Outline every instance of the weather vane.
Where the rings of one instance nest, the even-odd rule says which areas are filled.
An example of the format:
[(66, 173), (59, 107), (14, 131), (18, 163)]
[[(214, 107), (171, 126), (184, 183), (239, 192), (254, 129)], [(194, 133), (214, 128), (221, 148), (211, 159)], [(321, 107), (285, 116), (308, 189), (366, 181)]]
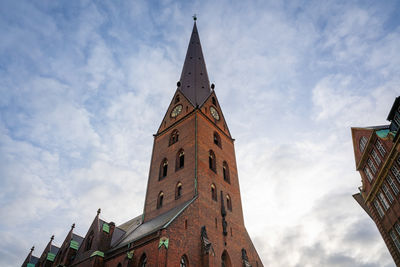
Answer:
[(193, 20), (196, 21), (197, 19), (197, 15), (195, 13), (193, 16)]

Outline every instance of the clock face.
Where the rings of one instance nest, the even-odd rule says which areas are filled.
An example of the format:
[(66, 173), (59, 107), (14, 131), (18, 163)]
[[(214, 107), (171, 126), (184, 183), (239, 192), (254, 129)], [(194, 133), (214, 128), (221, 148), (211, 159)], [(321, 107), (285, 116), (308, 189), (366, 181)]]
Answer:
[(214, 107), (210, 107), (210, 110), (211, 114), (214, 118), (214, 119), (218, 120), (220, 119), (219, 115), (217, 111)]
[(182, 105), (178, 105), (176, 106), (175, 106), (171, 113), (171, 117), (173, 117), (173, 118), (180, 114), (182, 110)]

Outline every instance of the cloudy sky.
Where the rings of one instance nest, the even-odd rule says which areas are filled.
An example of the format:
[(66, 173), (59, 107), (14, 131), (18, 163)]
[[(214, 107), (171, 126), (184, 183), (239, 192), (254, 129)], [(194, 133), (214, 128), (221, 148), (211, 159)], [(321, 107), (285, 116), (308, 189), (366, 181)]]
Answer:
[(96, 1), (17, 1), (7, 0), (0, 4), (0, 266), (17, 266), (22, 263), (32, 245), (36, 246), (35, 254), (40, 255), (51, 235), (55, 234), (55, 243), (60, 246), (72, 223), (77, 223), (76, 232), (84, 236), (98, 208), (102, 208), (101, 218), (119, 224), (142, 213), (153, 138), (176, 88), (193, 24), (191, 16), (198, 14), (198, 27), (210, 79), (216, 86), (216, 92), (235, 141), (245, 223), (265, 266), (395, 266), (375, 226), (351, 196), (361, 184), (354, 162), (350, 126), (382, 125), (396, 96), (400, 95), (400, 5), (398, 1)]

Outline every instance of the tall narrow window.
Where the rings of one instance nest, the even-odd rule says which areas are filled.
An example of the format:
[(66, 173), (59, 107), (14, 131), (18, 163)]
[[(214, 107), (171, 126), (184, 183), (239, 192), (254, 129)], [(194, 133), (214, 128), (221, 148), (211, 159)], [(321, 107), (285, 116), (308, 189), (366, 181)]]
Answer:
[(376, 152), (374, 148), (371, 153), (372, 156), (378, 167), (381, 163), (381, 160), (377, 153)]
[(168, 168), (168, 161), (165, 157), (161, 163), (160, 168), (159, 180), (161, 180), (165, 177), (167, 176)]
[(226, 161), (224, 161), (223, 164), (223, 175), (224, 181), (225, 181), (229, 183), (230, 183), (230, 178), (229, 169), (228, 165)]
[(214, 201), (217, 201), (217, 193), (216, 186), (213, 184), (211, 184), (211, 196)]
[(389, 233), (398, 251), (400, 252), (400, 241), (394, 230), (391, 230)]
[(175, 99), (175, 104), (179, 102), (180, 101), (180, 97), (178, 94)]
[(388, 188), (384, 183), (382, 186), (382, 189), (386, 197), (389, 201), (391, 203), (393, 203), (394, 199)]
[(145, 252), (140, 259), (139, 264), (138, 266), (141, 267), (146, 267), (147, 265), (147, 258)]
[(368, 159), (367, 163), (371, 170), (372, 170), (373, 174), (376, 174), (377, 170), (372, 160), (370, 159)]
[(379, 152), (380, 153), (382, 157), (384, 157), (386, 153), (386, 151), (384, 147), (380, 141), (378, 139), (376, 142), (376, 147)]
[(366, 146), (368, 140), (367, 139), (365, 136), (362, 136), (359, 143), (359, 147), (361, 152), (363, 152)]
[(161, 191), (158, 196), (157, 203), (157, 209), (160, 209), (162, 207), (163, 203), (164, 193)]
[(393, 192), (396, 196), (399, 192), (399, 190), (397, 186), (393, 180), (390, 176), (387, 176), (386, 180), (389, 185), (392, 189)]
[(180, 182), (178, 182), (176, 186), (175, 195), (175, 199), (177, 199), (181, 197), (182, 193), (182, 183)]
[(377, 199), (373, 199), (375, 200), (373, 202), (376, 209), (380, 217), (383, 218), (384, 214), (384, 212), (382, 208)]
[(214, 132), (213, 138), (214, 144), (215, 144), (221, 148), (221, 140), (219, 134), (216, 132)]
[(400, 183), (400, 172), (398, 168), (394, 165), (391, 167), (391, 170), (397, 181)]
[(373, 178), (373, 174), (371, 172), (368, 167), (364, 167), (364, 172), (367, 177), (367, 178), (369, 181), (370, 182), (371, 182)]
[(213, 105), (216, 105), (216, 101), (215, 97), (212, 97), (212, 101)]
[(177, 154), (176, 163), (176, 170), (178, 170), (184, 167), (184, 150), (182, 149), (180, 149)]
[(85, 251), (87, 251), (91, 249), (94, 237), (94, 233), (92, 230), (87, 238), (86, 242)]
[(211, 149), (209, 152), (209, 168), (215, 172), (216, 172), (216, 160), (214, 152)]
[(188, 267), (188, 262), (186, 254), (185, 256), (184, 254), (181, 258), (180, 263), (180, 267)]
[(232, 201), (229, 195), (226, 196), (227, 206), (228, 210), (232, 211)]
[(378, 198), (381, 202), (385, 210), (388, 210), (390, 206), (383, 193), (381, 192), (378, 193)]
[(171, 145), (177, 142), (179, 138), (179, 131), (175, 129), (176, 130), (173, 130), (170, 136), (169, 145)]

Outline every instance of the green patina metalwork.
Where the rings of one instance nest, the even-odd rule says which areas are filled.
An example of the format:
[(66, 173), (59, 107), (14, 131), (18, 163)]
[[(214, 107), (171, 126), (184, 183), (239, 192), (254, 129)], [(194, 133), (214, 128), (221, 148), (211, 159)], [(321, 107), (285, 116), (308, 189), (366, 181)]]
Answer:
[(99, 251), (95, 251), (89, 256), (92, 257), (97, 256), (104, 257), (104, 252)]
[(55, 258), (56, 255), (52, 253), (49, 252), (47, 256), (47, 260), (52, 261), (53, 262)]
[(167, 250), (168, 248), (169, 242), (169, 238), (161, 238), (159, 244), (158, 248), (160, 248), (164, 245)]
[(127, 252), (127, 257), (128, 259), (132, 259), (134, 255), (134, 250)]
[(107, 233), (109, 233), (109, 228), (110, 228), (108, 224), (106, 223), (104, 223), (103, 226), (103, 231)]
[(28, 262), (27, 267), (35, 267), (35, 264), (31, 263), (29, 263)]
[(376, 134), (381, 138), (386, 138), (388, 135), (390, 131), (389, 129), (385, 129), (377, 131), (376, 130)]
[(79, 246), (79, 243), (77, 241), (73, 240), (71, 240), (70, 244), (70, 248), (75, 249), (73, 250), (78, 250)]

